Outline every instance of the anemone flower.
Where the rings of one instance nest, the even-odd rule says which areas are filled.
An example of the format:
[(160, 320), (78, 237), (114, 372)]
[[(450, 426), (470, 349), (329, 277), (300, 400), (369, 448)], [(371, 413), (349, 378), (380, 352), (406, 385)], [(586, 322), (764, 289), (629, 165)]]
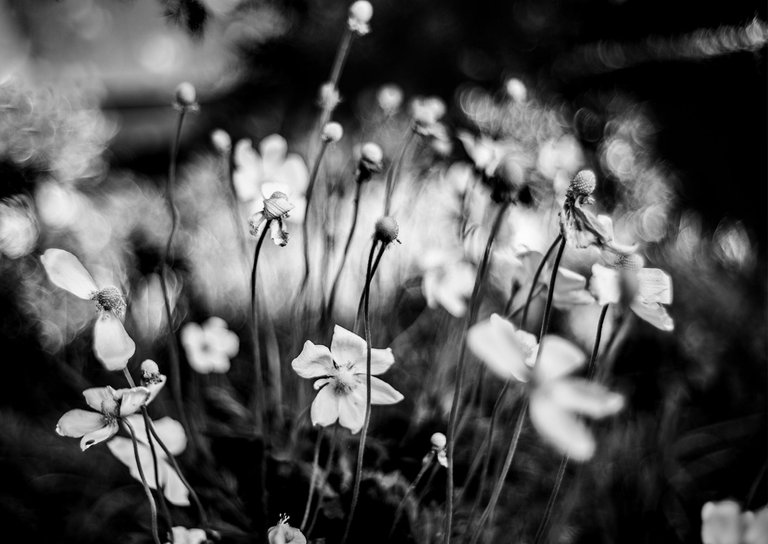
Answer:
[(276, 192), (287, 194), (297, 206), (297, 213), (292, 215), (293, 222), (303, 222), (304, 199), (309, 183), (309, 172), (305, 162), (300, 155), (287, 152), (288, 146), (286, 140), (281, 136), (274, 134), (264, 138), (259, 145), (260, 153), (254, 150), (250, 140), (241, 140), (235, 144), (233, 182), (238, 199), (251, 205), (251, 213), (259, 209), (262, 200)]
[(82, 392), (86, 402), (95, 412), (79, 409), (73, 409), (64, 414), (59, 420), (56, 427), (57, 434), (68, 437), (81, 438), (80, 447), (84, 451), (92, 446), (110, 439), (118, 432), (120, 419), (135, 413), (150, 400), (151, 391), (146, 387), (138, 387), (114, 390), (111, 386), (88, 389)]
[(577, 347), (562, 338), (551, 335), (546, 335), (540, 345), (536, 346), (531, 336), (518, 330), (511, 324), (495, 314), (488, 320), (473, 326), (468, 333), (468, 347), (494, 372), (505, 379), (514, 378), (527, 384), (530, 419), (540, 436), (562, 453), (577, 461), (585, 461), (593, 456), (596, 448), (595, 439), (581, 419), (584, 415), (593, 419), (601, 419), (614, 414), (622, 409), (624, 402), (622, 395), (611, 392), (601, 385), (570, 375), (584, 364), (586, 358)]
[(289, 212), (295, 208), (295, 205), (289, 201), (287, 195), (281, 192), (273, 192), (270, 197), (263, 201), (261, 205), (253, 214), (249, 220), (249, 225), (250, 233), (255, 237), (259, 237), (263, 229), (269, 227), (270, 229), (270, 235), (275, 244), (282, 247), (287, 245), (289, 234), (283, 221), (289, 217)]
[[(149, 486), (153, 489), (157, 489), (158, 482), (163, 489), (164, 494), (168, 501), (178, 506), (189, 506), (188, 490), (169, 462), (165, 451), (155, 444), (158, 473), (155, 479), (153, 456), (149, 445), (149, 438), (143, 417), (139, 415), (132, 415), (127, 418), (135, 433), (141, 466)], [(156, 432), (171, 454), (175, 456), (179, 455), (185, 450), (187, 441), (186, 435), (182, 426), (179, 422), (168, 417), (152, 422)], [(141, 478), (134, 451), (132, 438), (116, 437), (106, 444), (114, 456), (129, 469), (131, 476), (141, 482)]]
[[(744, 536), (754, 519), (754, 514), (750, 512), (742, 512), (741, 506), (736, 501), (730, 500), (715, 502), (707, 502), (701, 509), (701, 539), (703, 544), (742, 544), (746, 542)], [(764, 539), (756, 542), (765, 542)]]
[(441, 306), (454, 317), (460, 317), (464, 315), (467, 309), (467, 304), (472, 292), (476, 274), (474, 266), (464, 260), (460, 251), (433, 250), (426, 253), (421, 263), (424, 272), (422, 286), (423, 293), (430, 308)]
[(194, 323), (186, 323), (181, 331), (181, 342), (184, 348), (188, 362), (195, 371), (202, 374), (215, 373), (227, 373), (230, 368), (230, 361), (239, 351), (239, 338), (235, 333), (229, 330), (225, 321), (218, 317), (211, 317), (201, 325)]
[[(328, 426), (337, 421), (353, 433), (358, 433), (363, 426), (366, 406), (366, 358), (367, 346), (365, 340), (340, 326), (335, 325), (330, 351), (326, 346), (315, 345), (310, 341), (305, 342), (302, 352), (292, 362), (292, 368), (301, 378), (316, 379), (314, 386), (318, 393), (311, 407), (311, 417), (313, 425)], [(371, 349), (371, 404), (380, 405), (395, 404), (403, 399), (403, 395), (382, 380), (374, 376), (385, 373), (395, 361), (391, 349)]]
[(629, 291), (629, 308), (640, 318), (657, 328), (664, 331), (673, 331), (674, 323), (664, 306), (672, 303), (672, 285), (670, 276), (660, 269), (650, 268), (637, 268), (607, 267), (597, 263), (592, 266), (592, 277), (590, 281), (590, 289), (601, 305), (618, 303), (622, 297), (622, 291)]
[(269, 544), (306, 544), (307, 540), (303, 533), (298, 529), (290, 526), (288, 522), (289, 517), (285, 515), (282, 515), (277, 525), (271, 527), (268, 531), (268, 540)]
[(95, 355), (109, 371), (124, 370), (128, 361), (135, 351), (135, 343), (128, 335), (123, 325), (126, 304), (122, 294), (116, 287), (109, 286), (99, 289), (91, 276), (74, 255), (61, 249), (47, 249), (41, 257), (41, 261), (52, 283), (82, 299), (95, 301), (98, 316), (95, 322), (93, 344)]

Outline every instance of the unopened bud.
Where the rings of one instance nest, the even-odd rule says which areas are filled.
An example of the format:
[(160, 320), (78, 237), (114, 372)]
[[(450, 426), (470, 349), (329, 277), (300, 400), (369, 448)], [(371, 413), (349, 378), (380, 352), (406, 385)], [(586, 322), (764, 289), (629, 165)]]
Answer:
[(335, 122), (330, 122), (325, 124), (323, 128), (321, 136), (323, 140), (327, 142), (334, 143), (338, 142), (343, 136), (343, 128), (339, 123)]
[(388, 244), (397, 240), (399, 232), (399, 228), (398, 224), (394, 218), (390, 216), (384, 216), (377, 220), (375, 227), (375, 239), (385, 244)]
[(184, 108), (191, 108), (196, 107), (196, 91), (194, 86), (188, 82), (182, 82), (177, 87), (175, 93), (175, 102), (177, 106)]
[(594, 191), (596, 187), (596, 178), (594, 173), (590, 170), (581, 170), (575, 175), (570, 184), (569, 190), (574, 193), (575, 196), (580, 197), (589, 197)]
[(368, 23), (370, 22), (373, 14), (373, 7), (371, 3), (365, 0), (359, 0), (350, 5), (348, 23), (350, 29), (354, 32), (360, 35), (367, 34), (370, 30)]
[(524, 102), (527, 98), (527, 90), (525, 84), (520, 80), (516, 78), (510, 78), (507, 82), (505, 88), (507, 95), (515, 102)]
[(430, 440), (433, 448), (440, 450), (445, 449), (447, 442), (446, 436), (440, 432), (436, 432), (431, 436)]
[(396, 85), (391, 84), (381, 87), (377, 94), (377, 101), (380, 108), (385, 112), (390, 114), (393, 113), (399, 109), (403, 100), (403, 91)]
[(367, 181), (371, 178), (373, 174), (382, 171), (383, 152), (380, 146), (372, 142), (368, 142), (363, 145), (360, 151), (360, 160), (358, 166), (357, 178), (360, 183)]
[(223, 154), (227, 154), (230, 152), (232, 143), (231, 139), (228, 133), (221, 129), (215, 129), (211, 134), (211, 141), (214, 147), (219, 153)]

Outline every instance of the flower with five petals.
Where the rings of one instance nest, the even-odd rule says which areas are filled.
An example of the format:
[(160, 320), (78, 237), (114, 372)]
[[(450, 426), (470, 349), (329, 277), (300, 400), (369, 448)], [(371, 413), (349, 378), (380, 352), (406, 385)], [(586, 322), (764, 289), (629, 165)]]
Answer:
[(229, 371), (231, 358), (238, 354), (239, 340), (237, 335), (228, 329), (227, 324), (224, 320), (218, 317), (211, 317), (201, 325), (194, 323), (186, 323), (181, 331), (181, 341), (190, 365), (194, 370), (201, 374), (216, 373), (225, 373)]

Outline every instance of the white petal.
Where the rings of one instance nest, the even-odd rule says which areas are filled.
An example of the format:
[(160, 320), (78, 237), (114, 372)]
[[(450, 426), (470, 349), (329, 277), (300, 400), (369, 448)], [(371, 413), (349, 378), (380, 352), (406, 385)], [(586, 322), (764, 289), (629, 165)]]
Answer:
[(283, 223), (282, 219), (278, 218), (273, 220), (269, 222), (270, 226), (270, 236), (274, 243), (279, 246), (284, 247), (288, 242), (288, 232)]
[(273, 134), (266, 137), (260, 142), (259, 147), (263, 164), (262, 181), (277, 181), (274, 179), (280, 165), (284, 162), (287, 152), (287, 142), (283, 137), (277, 134)]
[(311, 406), (311, 420), (314, 425), (319, 425), (325, 427), (335, 423), (339, 416), (339, 399), (334, 393), (332, 387), (326, 386), (319, 391)]
[(353, 435), (360, 431), (364, 423), (365, 417), (365, 388), (356, 388), (351, 393), (338, 397), (339, 424), (350, 430)]
[(117, 421), (111, 421), (101, 428), (93, 431), (83, 436), (80, 443), (80, 448), (84, 451), (93, 446), (109, 439), (117, 433), (118, 429)]
[(585, 277), (575, 272), (559, 267), (553, 297), (553, 304), (558, 308), (563, 309), (567, 309), (573, 306), (594, 303), (594, 299), (586, 290), (586, 286), (587, 282)]
[(655, 327), (668, 332), (674, 330), (674, 322), (662, 305), (657, 303), (646, 303), (637, 298), (630, 304), (631, 310), (639, 317)]
[(297, 197), (304, 194), (307, 190), (309, 179), (309, 172), (306, 164), (303, 158), (299, 154), (292, 153), (287, 156), (284, 163), (279, 168), (275, 176), (275, 180), (285, 184), (289, 189), (287, 193), (291, 196)]
[(117, 391), (117, 396), (120, 400), (120, 416), (124, 417), (136, 413), (142, 406), (146, 405), (150, 395), (150, 390), (142, 386), (129, 389), (121, 389)]
[(672, 286), (671, 277), (660, 269), (644, 268), (637, 272), (638, 288), (638, 296), (648, 303), (672, 304)]
[(106, 402), (106, 409), (109, 410), (113, 407), (116, 407), (116, 393), (114, 389), (108, 386), (106, 387), (99, 387), (86, 389), (82, 393), (88, 406), (99, 412), (104, 412)]
[(234, 163), (233, 182), (236, 193), (240, 201), (247, 202), (257, 197), (258, 192), (258, 183), (261, 172), (261, 159), (253, 148), (250, 140), (246, 139), (241, 139), (235, 146), (233, 158)]
[(596, 445), (592, 434), (580, 420), (558, 406), (548, 395), (545, 388), (537, 388), (531, 396), (529, 409), (531, 421), (541, 437), (555, 447), (560, 453), (564, 454), (577, 461), (584, 461), (590, 459), (594, 454)]
[(366, 354), (366, 343), (364, 339), (338, 325), (335, 326), (330, 350), (333, 358), (340, 367), (351, 363), (355, 366), (362, 365), (358, 368), (354, 368), (353, 372), (365, 372)]
[(590, 291), (597, 299), (599, 305), (614, 304), (620, 300), (621, 295), (620, 280), (620, 276), (618, 271), (595, 263), (592, 268), (592, 275), (589, 286)]
[(137, 440), (143, 444), (148, 445), (149, 439), (143, 416), (139, 414), (133, 414), (124, 418), (124, 422), (129, 423)]
[(77, 258), (72, 254), (66, 251), (59, 249), (47, 249), (41, 257), (41, 261), (51, 282), (61, 288), (66, 290), (83, 299), (89, 299), (98, 289), (93, 279)]
[(479, 323), (470, 328), (467, 334), (467, 344), (471, 351), (480, 359), (494, 372), (502, 378), (507, 379), (511, 376), (522, 382), (528, 381), (530, 372), (525, 362), (526, 356), (525, 348), (515, 334), (516, 330), (512, 324), (494, 314), (491, 319)]
[(62, 416), (57, 423), (56, 429), (57, 435), (69, 437), (78, 438), (102, 428), (106, 423), (105, 419), (101, 413), (93, 412), (79, 409), (75, 409), (69, 411)]
[(549, 385), (549, 392), (553, 401), (562, 409), (576, 414), (585, 415), (595, 419), (600, 419), (617, 413), (624, 407), (624, 400), (622, 395), (612, 392), (602, 385), (579, 378), (556, 380)]
[(320, 345), (316, 345), (310, 341), (306, 341), (301, 353), (292, 361), (291, 365), (293, 369), (300, 377), (309, 379), (332, 375), (334, 372), (333, 361), (330, 352), (327, 347)]
[(563, 377), (571, 373), (583, 365), (585, 358), (584, 354), (572, 343), (559, 337), (552, 335), (545, 336), (540, 345), (540, 357), (534, 371), (536, 377), (540, 382), (545, 382)]
[[(177, 421), (169, 417), (164, 417), (153, 422), (155, 430), (162, 441), (166, 446), (172, 455), (176, 456), (181, 454), (186, 449), (187, 439), (183, 426)], [(159, 454), (164, 454), (161, 450)]]
[[(177, 506), (187, 506), (190, 504), (189, 499), (189, 491), (168, 461), (164, 459), (158, 459), (159, 478), (164, 490), (164, 495), (168, 501)], [(202, 540), (197, 540), (197, 542), (201, 542), (205, 541), (204, 535)], [(190, 540), (191, 542), (195, 542), (195, 540)]]
[[(371, 374), (375, 376), (385, 373), (395, 361), (392, 350), (388, 348), (383, 349), (371, 348)], [(360, 368), (360, 366), (356, 366), (355, 369), (357, 372)], [(365, 371), (365, 365), (362, 366), (363, 374)]]
[[(404, 399), (403, 395), (381, 379), (371, 376), (371, 403), (377, 405), (388, 405), (397, 403)], [(365, 382), (365, 377), (363, 377), (363, 385)]]
[(93, 344), (95, 355), (109, 371), (123, 370), (135, 352), (135, 343), (128, 335), (120, 319), (110, 312), (102, 312), (95, 322)]

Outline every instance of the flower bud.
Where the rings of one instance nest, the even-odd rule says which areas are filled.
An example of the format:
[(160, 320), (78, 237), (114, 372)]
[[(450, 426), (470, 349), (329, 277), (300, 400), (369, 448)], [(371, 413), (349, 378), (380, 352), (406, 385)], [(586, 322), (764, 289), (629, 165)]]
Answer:
[(196, 107), (196, 91), (194, 86), (188, 82), (182, 82), (177, 87), (175, 93), (175, 103), (178, 107), (185, 108), (192, 108)]
[(365, 0), (359, 0), (350, 5), (349, 12), (348, 25), (351, 30), (359, 35), (366, 35), (370, 30), (368, 23), (370, 22), (373, 14), (373, 7), (371, 3)]
[(386, 85), (380, 88), (377, 94), (377, 101), (380, 108), (386, 113), (391, 114), (397, 111), (401, 106), (403, 99), (403, 91), (397, 85), (389, 84), (391, 85)]
[(211, 134), (211, 141), (214, 147), (217, 151), (223, 155), (225, 155), (229, 153), (231, 149), (232, 143), (231, 139), (228, 133), (221, 129), (215, 129)]
[(384, 216), (377, 220), (375, 227), (375, 231), (374, 238), (379, 241), (385, 244), (385, 245), (398, 240), (397, 239), (399, 232), (399, 228), (398, 224), (394, 218), (390, 216)]
[(140, 368), (144, 376), (150, 375), (154, 375), (159, 373), (159, 366), (154, 361), (150, 360), (146, 360), (142, 362), (142, 363)]
[(522, 102), (526, 101), (527, 97), (527, 90), (525, 84), (520, 80), (516, 78), (510, 78), (506, 83), (505, 88), (507, 95), (515, 102)]
[(446, 436), (440, 432), (436, 432), (431, 436), (430, 440), (433, 448), (440, 450), (445, 449), (447, 442)]
[(321, 137), (324, 141), (332, 143), (336, 143), (342, 138), (343, 134), (343, 128), (339, 123), (335, 122), (330, 122), (325, 124), (322, 131)]
[(569, 189), (576, 197), (589, 197), (594, 191), (596, 187), (596, 178), (594, 172), (590, 170), (581, 170), (575, 175), (570, 184)]
[(361, 157), (358, 165), (357, 180), (360, 183), (367, 181), (371, 178), (373, 174), (382, 170), (383, 152), (380, 146), (372, 142), (368, 142), (363, 145), (360, 151)]
[(319, 98), (319, 104), (321, 108), (330, 111), (336, 108), (336, 106), (341, 102), (338, 90), (332, 82), (326, 82), (320, 87)]

